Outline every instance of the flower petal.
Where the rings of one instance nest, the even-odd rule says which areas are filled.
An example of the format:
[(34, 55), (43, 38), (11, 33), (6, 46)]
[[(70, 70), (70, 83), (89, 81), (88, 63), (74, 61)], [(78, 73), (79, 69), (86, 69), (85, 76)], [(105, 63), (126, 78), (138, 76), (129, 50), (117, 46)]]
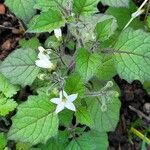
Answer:
[(43, 60), (50, 59), (49, 55), (45, 54), (40, 52), (38, 55), (38, 58)]
[(78, 95), (79, 94), (72, 94), (68, 96), (68, 101), (73, 102), (76, 98), (77, 100)]
[(63, 96), (67, 99), (68, 99), (68, 95), (63, 89), (62, 93), (63, 91)]
[(58, 39), (62, 37), (62, 32), (60, 28), (58, 29), (56, 29), (54, 30), (54, 34), (56, 37)]
[(35, 62), (38, 67), (45, 68), (50, 68), (54, 65), (50, 62), (52, 61), (46, 60), (36, 60)]
[(38, 49), (42, 54), (45, 50), (42, 46), (39, 46)]
[(76, 111), (75, 105), (71, 102), (68, 101), (65, 103), (65, 107), (69, 109), (69, 110)]
[(60, 98), (53, 98), (50, 100), (52, 103), (59, 104), (60, 104), (61, 101)]
[(63, 97), (63, 91), (60, 91), (59, 94), (61, 101)]
[(64, 109), (64, 105), (65, 104), (62, 103), (58, 104), (55, 111), (56, 113), (57, 114)]

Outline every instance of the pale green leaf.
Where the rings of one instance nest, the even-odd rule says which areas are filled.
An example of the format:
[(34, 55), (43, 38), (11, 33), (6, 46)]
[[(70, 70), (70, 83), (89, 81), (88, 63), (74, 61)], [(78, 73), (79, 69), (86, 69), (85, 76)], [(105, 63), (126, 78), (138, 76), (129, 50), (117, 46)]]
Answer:
[(74, 0), (73, 7), (74, 14), (75, 13), (78, 15), (89, 15), (94, 13), (98, 11), (97, 9), (97, 5), (99, 1), (100, 0)]
[(1, 98), (0, 99), (0, 116), (7, 116), (5, 115), (10, 114), (8, 113), (16, 109), (17, 105), (17, 104), (13, 99)]
[(96, 98), (94, 98), (88, 99), (87, 103), (88, 107), (88, 110), (90, 113), (94, 122), (94, 124), (92, 128), (96, 130), (101, 132), (105, 132), (114, 131), (119, 120), (120, 104), (120, 102), (118, 98), (118, 93), (115, 91), (110, 91), (112, 90), (108, 91), (102, 95)]
[(111, 35), (113, 35), (117, 27), (117, 23), (115, 19), (113, 18), (109, 18), (111, 19), (107, 19), (103, 21), (98, 23), (96, 26), (97, 39), (100, 41), (104, 41), (109, 39)]
[(11, 83), (16, 84), (22, 85), (23, 86), (27, 85), (31, 85), (32, 83), (36, 77), (39, 71), (39, 69), (35, 64), (35, 60), (37, 59), (37, 55), (35, 51), (31, 49), (17, 49), (12, 53), (4, 60), (0, 66), (0, 71), (5, 77), (9, 79)]
[(4, 150), (4, 148), (5, 148), (7, 144), (7, 140), (5, 134), (0, 132), (0, 150)]
[(82, 107), (78, 107), (76, 112), (75, 113), (76, 118), (78, 123), (86, 125), (90, 127), (92, 127), (93, 123), (93, 122), (92, 118), (90, 114), (86, 108), (81, 106)]
[(9, 82), (1, 73), (0, 76), (0, 91), (7, 97), (11, 97), (16, 94), (19, 89), (19, 87), (14, 85), (10, 83)]
[(104, 5), (108, 5), (114, 7), (128, 7), (129, 3), (129, 0), (100, 0)]
[(65, 25), (65, 20), (60, 12), (56, 10), (51, 10), (44, 12), (39, 15), (35, 16), (31, 21), (29, 24), (27, 32), (37, 33), (44, 32), (50, 32), (54, 30), (55, 29), (60, 28), (60, 27)]
[(45, 143), (49, 138), (54, 136), (57, 134), (58, 128), (58, 118), (56, 114), (54, 113), (55, 107), (50, 103), (49, 98), (45, 95), (40, 95), (38, 96), (30, 96), (26, 102), (20, 105), (19, 105), (17, 114), (15, 116), (12, 121), (13, 123), (8, 134), (8, 138), (12, 140), (24, 142), (28, 142), (34, 145), (34, 144), (41, 143)]
[(76, 71), (80, 74), (83, 79), (83, 80), (87, 81), (92, 77), (94, 76), (97, 70), (97, 67), (99, 67), (101, 63), (101, 59), (100, 55), (99, 55), (96, 53), (90, 54), (86, 49), (82, 48), (80, 50), (79, 48), (76, 58)]
[(114, 47), (115, 63), (116, 61), (115, 65), (117, 72), (120, 76), (122, 78), (126, 80), (131, 83), (134, 80), (139, 80), (142, 82), (149, 80), (150, 80), (150, 48), (149, 50), (150, 44), (150, 34), (145, 32), (142, 30), (134, 30), (130, 28), (128, 28), (121, 33)]
[[(88, 42), (95, 42), (96, 40), (96, 34), (95, 30), (97, 23), (102, 22), (108, 19), (113, 19), (113, 24), (116, 25), (116, 21), (114, 17), (109, 15), (101, 14), (95, 14), (91, 16), (82, 16), (80, 17), (80, 21), (77, 23), (70, 23), (68, 26), (69, 30), (76, 39), (81, 39), (84, 45)], [(78, 28), (78, 33), (77, 31)]]
[(107, 134), (105, 133), (95, 132), (91, 131), (86, 133), (85, 133), (81, 136), (78, 138), (72, 140), (67, 147), (66, 150), (107, 150), (108, 146), (108, 141)]
[(6, 0), (5, 2), (6, 6), (8, 6), (11, 11), (19, 18), (23, 20), (24, 22), (28, 22), (36, 12), (37, 11), (33, 9), (33, 7), (35, 4), (36, 0)]

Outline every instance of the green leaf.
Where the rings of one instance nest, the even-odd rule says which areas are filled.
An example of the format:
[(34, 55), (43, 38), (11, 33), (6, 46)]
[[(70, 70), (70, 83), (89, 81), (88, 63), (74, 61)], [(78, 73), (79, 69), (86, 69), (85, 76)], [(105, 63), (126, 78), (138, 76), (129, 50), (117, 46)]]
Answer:
[[(59, 113), (59, 123), (60, 125), (68, 127), (70, 125), (71, 125), (73, 117), (73, 112), (66, 109), (64, 110)], [(67, 114), (67, 115), (66, 116), (66, 114)]]
[(17, 105), (17, 104), (13, 99), (1, 98), (0, 99), (0, 116), (5, 116), (15, 109), (16, 109)]
[(121, 33), (114, 47), (114, 52), (116, 64), (115, 65), (117, 72), (120, 76), (122, 78), (126, 80), (131, 83), (134, 80), (139, 80), (142, 82), (144, 82), (146, 80), (150, 80), (150, 52), (149, 48), (150, 44), (150, 34), (145, 32), (141, 30), (134, 30), (130, 28), (128, 28)]
[(110, 90), (105, 93), (97, 98), (93, 99), (88, 99), (87, 103), (88, 107), (88, 110), (90, 113), (94, 122), (94, 126), (92, 128), (96, 130), (101, 132), (105, 132), (114, 131), (119, 120), (120, 102), (118, 98), (118, 93), (116, 91), (112, 91)]
[(39, 69), (35, 64), (35, 60), (37, 59), (37, 55), (36, 52), (31, 49), (17, 49), (12, 53), (4, 60), (0, 66), (0, 71), (5, 77), (9, 79), (12, 84), (18, 84), (23, 86), (27, 85), (31, 85), (32, 83), (36, 77), (39, 71)]
[(150, 14), (147, 18), (147, 24), (150, 29)]
[(16, 150), (31, 150), (31, 145), (27, 143), (17, 142), (16, 145)]
[(6, 6), (8, 6), (11, 11), (19, 18), (23, 20), (24, 22), (28, 22), (36, 12), (37, 11), (33, 9), (33, 7), (35, 4), (36, 0), (6, 0), (5, 2)]
[(90, 54), (86, 49), (82, 48), (80, 50), (79, 48), (76, 58), (76, 71), (80, 74), (83, 79), (83, 80), (87, 81), (92, 77), (94, 76), (97, 70), (97, 67), (99, 67), (101, 63), (101, 57), (96, 53)]
[(149, 94), (150, 94), (150, 81), (148, 82), (149, 81), (145, 81), (143, 84), (144, 87)]
[(73, 9), (74, 13), (76, 13), (78, 15), (89, 15), (94, 13), (98, 11), (97, 9), (97, 5), (99, 1), (100, 0), (74, 0), (73, 5)]
[(86, 125), (90, 127), (92, 127), (93, 123), (93, 122), (92, 118), (90, 114), (86, 108), (81, 106), (82, 107), (78, 107), (76, 112), (75, 113), (75, 114), (77, 121), (78, 122), (82, 124)]
[[(74, 0), (36, 0), (36, 4), (35, 4), (34, 8), (44, 11), (48, 11), (50, 9), (56, 10), (60, 9), (61, 10), (63, 6), (64, 9), (71, 10), (72, 5), (72, 1)], [(69, 7), (70, 5), (70, 9)]]
[[(89, 42), (91, 42), (95, 43), (96, 39), (96, 34), (95, 30), (97, 23), (102, 22), (108, 19), (113, 19), (114, 21), (112, 22), (116, 22), (114, 17), (109, 15), (101, 14), (95, 14), (91, 16), (82, 16), (80, 17), (80, 21), (77, 23), (70, 23), (68, 26), (69, 30), (75, 38), (79, 40), (80, 39), (81, 39), (84, 45)], [(114, 23), (113, 23), (114, 25), (116, 24)], [(78, 33), (77, 31), (78, 28)]]
[(59, 40), (55, 37), (57, 36), (49, 36), (46, 40), (44, 44), (45, 48), (50, 49), (50, 48), (55, 49), (59, 49), (60, 45), (61, 45), (61, 41), (57, 41)]
[(28, 40), (24, 39), (22, 39), (19, 41), (19, 45), (23, 48), (37, 49), (38, 47), (39, 45), (40, 47), (40, 43), (39, 40), (35, 37), (32, 38)]
[(101, 41), (103, 41), (108, 40), (111, 35), (113, 34), (117, 27), (117, 24), (115, 19), (113, 18), (109, 18), (111, 19), (107, 19), (101, 22), (100, 22), (96, 25), (97, 39)]
[(57, 142), (59, 141), (53, 138), (51, 138), (46, 144), (40, 147), (41, 149), (42, 150), (64, 150), (64, 146), (59, 142)]
[[(120, 30), (122, 30), (130, 19), (131, 18), (131, 14), (135, 12), (137, 9), (137, 8), (134, 3), (131, 3), (130, 1), (130, 6), (127, 8), (123, 8), (109, 7), (106, 12), (108, 15), (111, 15), (115, 17), (117, 21), (119, 31)], [(139, 19), (140, 18), (135, 18), (131, 23), (129, 26), (135, 29), (143, 28), (143, 24), (142, 23)]]
[(113, 76), (115, 76), (117, 74), (116, 71), (114, 63), (114, 59), (113, 56), (109, 55), (104, 55), (106, 54), (102, 55), (102, 65), (100, 65), (100, 66), (97, 70), (96, 77), (102, 80), (112, 80)]
[(129, 0), (101, 0), (101, 1), (104, 5), (108, 5), (114, 7), (128, 7), (129, 3)]
[(80, 96), (84, 95), (85, 89), (84, 84), (83, 84), (81, 76), (76, 73), (71, 75), (66, 79), (65, 90), (66, 90), (68, 94), (74, 94), (78, 93)]
[(108, 142), (107, 135), (106, 133), (95, 132), (91, 131), (86, 133), (85, 133), (81, 136), (78, 138), (72, 140), (67, 147), (66, 150), (107, 150), (108, 146)]
[(14, 84), (9, 83), (9, 82), (1, 73), (0, 75), (0, 84), (1, 82), (0, 86), (0, 90), (7, 98), (11, 97), (16, 94), (19, 89), (19, 87), (17, 86), (12, 85)]
[(49, 98), (45, 95), (41, 95), (37, 96), (30, 96), (26, 102), (20, 105), (19, 105), (17, 114), (15, 116), (12, 121), (13, 123), (8, 134), (8, 138), (11, 140), (19, 141), (23, 142), (27, 142), (33, 144), (33, 145), (39, 143), (45, 143), (49, 138), (54, 136), (57, 134), (58, 128), (58, 118), (56, 114), (54, 113), (55, 107), (50, 103)]
[(57, 28), (61, 28), (60, 27), (65, 25), (65, 20), (60, 12), (56, 10), (49, 10), (49, 11), (41, 13), (41, 14), (34, 17), (29, 24), (29, 30), (28, 28), (27, 32), (35, 33), (46, 32), (50, 32)]
[(0, 132), (0, 150), (4, 150), (4, 148), (5, 148), (7, 144), (7, 140), (5, 135), (3, 135), (5, 134)]

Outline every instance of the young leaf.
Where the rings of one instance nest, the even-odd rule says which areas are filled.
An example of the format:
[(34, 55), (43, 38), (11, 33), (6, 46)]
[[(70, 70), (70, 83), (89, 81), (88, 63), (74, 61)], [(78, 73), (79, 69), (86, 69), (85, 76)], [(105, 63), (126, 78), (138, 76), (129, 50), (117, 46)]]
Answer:
[[(107, 94), (103, 94), (105, 95), (99, 97), (99, 98), (94, 99), (90, 99), (87, 103), (88, 107), (88, 110), (90, 113), (94, 122), (94, 126), (92, 128), (96, 130), (101, 132), (105, 132), (114, 131), (119, 120), (120, 102), (118, 98), (117, 96), (116, 98), (116, 91), (107, 91)], [(103, 110), (102, 105), (102, 101), (105, 100), (105, 110)]]
[(111, 19), (107, 19), (101, 22), (100, 22), (96, 25), (97, 39), (101, 41), (105, 41), (105, 40), (109, 39), (109, 37), (113, 34), (117, 27), (117, 24), (115, 19), (113, 18), (109, 18)]
[(16, 84), (22, 85), (23, 86), (27, 85), (31, 85), (32, 83), (36, 77), (39, 71), (39, 69), (35, 64), (35, 60), (37, 59), (37, 55), (35, 51), (31, 49), (17, 49), (12, 53), (4, 60), (0, 66), (0, 71), (5, 77), (9, 79), (11, 83)]
[(86, 125), (90, 127), (92, 127), (93, 123), (93, 121), (90, 114), (86, 108), (84, 107), (81, 107), (77, 108), (77, 111), (75, 113), (76, 118), (79, 123)]
[(37, 11), (33, 9), (33, 7), (35, 4), (36, 0), (6, 0), (5, 2), (6, 6), (8, 6), (11, 11), (19, 18), (23, 20), (23, 21), (27, 23), (32, 17), (36, 12)]
[(4, 150), (4, 148), (5, 148), (7, 144), (7, 140), (5, 135), (3, 135), (5, 134), (0, 132), (0, 150)]
[(101, 64), (101, 56), (95, 53), (94, 54), (90, 54), (86, 49), (82, 48), (80, 49), (79, 50), (76, 57), (76, 71), (80, 74), (83, 79), (83, 80), (87, 81), (93, 76), (94, 76), (97, 70), (97, 66), (98, 68)]
[(73, 5), (73, 10), (78, 16), (81, 15), (89, 15), (94, 13), (97, 12), (97, 7), (96, 7), (99, 1), (100, 0), (74, 0)]
[(19, 89), (19, 87), (17, 86), (15, 86), (10, 83), (9, 82), (1, 73), (0, 76), (0, 84), (1, 82), (0, 86), (0, 90), (5, 96), (9, 98), (10, 97), (11, 97), (16, 94)]
[(114, 47), (114, 53), (116, 61), (115, 67), (116, 67), (117, 72), (120, 76), (122, 78), (126, 80), (131, 83), (134, 80), (139, 80), (142, 82), (147, 81), (145, 80), (150, 80), (150, 48), (149, 50), (150, 42), (150, 34), (145, 32), (141, 30), (134, 30), (130, 28), (128, 28), (121, 33)]
[(114, 7), (128, 7), (129, 3), (129, 0), (101, 0), (101, 1), (104, 5), (108, 5)]
[(38, 46), (40, 46), (40, 44), (39, 40), (35, 37), (32, 38), (28, 40), (24, 39), (22, 39), (19, 41), (19, 45), (23, 48), (27, 48), (26, 49), (28, 48), (33, 49), (38, 49)]
[(80, 96), (84, 94), (85, 90), (85, 88), (83, 84), (81, 76), (77, 74), (73, 74), (67, 78), (66, 81), (65, 88), (66, 90), (69, 94), (78, 93)]
[(0, 99), (0, 116), (7, 116), (5, 115), (9, 114), (9, 112), (13, 111), (17, 106), (17, 104), (13, 99), (1, 98)]
[(9, 139), (23, 142), (27, 142), (33, 144), (33, 145), (39, 143), (45, 143), (49, 138), (54, 136), (57, 134), (58, 128), (58, 118), (56, 114), (54, 112), (55, 108), (54, 107), (50, 102), (48, 97), (45, 95), (41, 95), (37, 96), (30, 96), (26, 102), (20, 105), (19, 105), (17, 114), (16, 115), (12, 120), (13, 124), (10, 129), (8, 136)]
[(91, 131), (86, 133), (85, 133), (81, 136), (80, 137), (72, 140), (67, 147), (66, 150), (107, 150), (108, 146), (108, 141), (107, 134), (105, 133), (95, 132)]
[(50, 32), (57, 28), (61, 28), (60, 27), (65, 25), (65, 20), (60, 12), (56, 10), (49, 10), (49, 11), (41, 13), (41, 14), (34, 17), (29, 24), (29, 29), (26, 31), (33, 33), (48, 32)]
[[(16, 145), (16, 150), (32, 150), (31, 147), (31, 145), (27, 143), (19, 142), (17, 142)], [(36, 148), (35, 150), (37, 150)]]

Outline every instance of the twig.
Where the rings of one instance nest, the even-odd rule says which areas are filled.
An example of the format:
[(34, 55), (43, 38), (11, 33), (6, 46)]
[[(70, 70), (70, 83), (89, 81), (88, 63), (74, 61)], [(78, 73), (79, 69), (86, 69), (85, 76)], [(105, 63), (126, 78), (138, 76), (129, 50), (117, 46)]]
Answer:
[(138, 110), (130, 105), (129, 104), (129, 109), (137, 113), (139, 117), (142, 117), (150, 122), (150, 117), (146, 116), (144, 113), (139, 110)]
[(147, 18), (150, 6), (150, 0), (148, 0), (148, 3), (146, 11), (144, 20), (146, 21), (146, 17)]

